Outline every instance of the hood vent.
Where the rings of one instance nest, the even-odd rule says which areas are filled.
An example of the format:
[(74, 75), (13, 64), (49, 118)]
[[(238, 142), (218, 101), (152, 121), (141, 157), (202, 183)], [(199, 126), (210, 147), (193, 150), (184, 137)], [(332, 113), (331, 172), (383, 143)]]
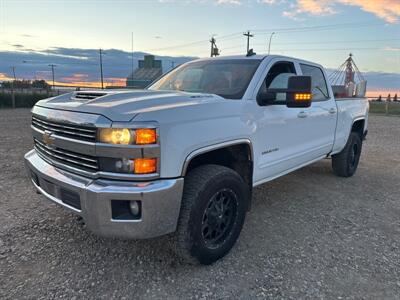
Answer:
[(88, 92), (76, 92), (72, 95), (71, 99), (74, 100), (82, 101), (83, 100), (92, 100), (100, 97), (103, 96), (107, 95), (106, 93), (102, 93)]

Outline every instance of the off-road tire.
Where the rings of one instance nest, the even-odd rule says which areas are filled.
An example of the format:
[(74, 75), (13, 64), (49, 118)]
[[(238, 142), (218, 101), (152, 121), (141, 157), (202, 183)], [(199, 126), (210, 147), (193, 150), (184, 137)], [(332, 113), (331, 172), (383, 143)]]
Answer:
[[(234, 245), (239, 235), (243, 225), (248, 205), (248, 187), (238, 173), (228, 168), (217, 165), (204, 165), (196, 168), (189, 172), (185, 178), (185, 182), (181, 207), (177, 230), (173, 236), (174, 250), (184, 262), (192, 264), (202, 264), (207, 265), (212, 263), (225, 256), (231, 249)], [(230, 215), (229, 228), (226, 224), (226, 235), (217, 246), (208, 244), (207, 237), (204, 233), (204, 224), (211, 221), (207, 218), (204, 221), (205, 216), (210, 210), (210, 204), (213, 201), (222, 201), (212, 198), (220, 192), (227, 193), (234, 200), (229, 200), (230, 204), (234, 203), (236, 207)], [(215, 218), (220, 221), (222, 217), (213, 215), (210, 219)], [(225, 224), (219, 224), (218, 231), (221, 227)], [(211, 234), (208, 234), (210, 239)]]
[(344, 177), (351, 177), (356, 172), (360, 157), (362, 148), (362, 141), (360, 135), (356, 132), (351, 132), (349, 136), (348, 140), (343, 150), (339, 153), (332, 156), (332, 167), (334, 172), (337, 176)]

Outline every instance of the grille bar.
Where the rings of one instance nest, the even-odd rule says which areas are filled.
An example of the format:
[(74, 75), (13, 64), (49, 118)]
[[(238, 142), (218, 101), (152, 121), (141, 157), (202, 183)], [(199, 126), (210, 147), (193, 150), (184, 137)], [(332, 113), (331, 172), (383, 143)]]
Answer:
[(99, 168), (97, 159), (93, 157), (65, 150), (62, 150), (58, 148), (53, 148), (49, 147), (43, 143), (35, 139), (34, 144), (36, 151), (43, 156), (51, 160), (55, 160), (63, 163), (69, 165), (85, 169), (89, 169), (91, 171), (97, 171)]
[(32, 126), (39, 129), (43, 131), (47, 130), (55, 133), (58, 135), (80, 140), (95, 142), (96, 140), (97, 129), (83, 126), (67, 125), (52, 121), (40, 119), (33, 116), (32, 119)]

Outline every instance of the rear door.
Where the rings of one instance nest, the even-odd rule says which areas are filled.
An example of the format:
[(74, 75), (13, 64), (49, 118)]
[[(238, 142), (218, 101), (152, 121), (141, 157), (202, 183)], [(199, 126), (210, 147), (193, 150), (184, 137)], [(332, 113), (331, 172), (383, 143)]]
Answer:
[(311, 76), (312, 82), (312, 104), (310, 108), (306, 110), (306, 114), (305, 118), (310, 125), (308, 134), (310, 143), (307, 147), (311, 158), (325, 155), (332, 151), (337, 120), (337, 110), (336, 103), (333, 96), (328, 88), (328, 84), (322, 68), (318, 66), (304, 63), (299, 64), (302, 75)]

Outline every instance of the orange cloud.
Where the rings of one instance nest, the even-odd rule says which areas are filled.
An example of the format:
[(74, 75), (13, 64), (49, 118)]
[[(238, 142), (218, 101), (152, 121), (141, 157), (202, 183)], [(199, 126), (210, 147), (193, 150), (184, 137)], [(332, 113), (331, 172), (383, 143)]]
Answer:
[[(71, 87), (75, 86), (90, 87), (97, 88), (101, 87), (101, 82), (99, 81), (91, 81), (88, 74), (87, 74), (76, 73), (71, 76), (64, 77), (60, 77), (61, 81), (55, 82), (55, 85), (66, 86), (71, 86)], [(125, 86), (126, 84), (126, 78), (114, 77), (107, 77), (105, 78), (104, 79), (104, 86)], [(48, 81), (49, 84), (52, 84), (52, 81)]]
[[(59, 79), (62, 81), (55, 80), (55, 86), (74, 87), (100, 88), (101, 88), (101, 81), (88, 81), (88, 74), (82, 74), (76, 73), (69, 77), (63, 77)], [(126, 87), (126, 78), (114, 77), (105, 77), (104, 80), (104, 87)], [(0, 82), (5, 81), (11, 81), (14, 79), (10, 77), (5, 73), (0, 73)], [(47, 80), (43, 78), (51, 87), (53, 83), (52, 80)]]
[(63, 77), (61, 78), (63, 81), (70, 82), (81, 81), (85, 81), (90, 77), (86, 74), (84, 74), (76, 73), (71, 76), (67, 77)]
[(400, 14), (400, 1), (398, 0), (342, 0), (338, 0), (338, 2), (349, 5), (359, 6), (363, 10), (372, 13), (390, 23), (395, 23), (399, 20)]
[(0, 81), (9, 81), (14, 79), (10, 77), (7, 77), (9, 76), (5, 73), (0, 73)]
[(356, 6), (379, 17), (389, 23), (397, 23), (400, 17), (400, 0), (328, 0), (296, 0), (296, 3), (291, 5), (292, 10), (283, 12), (284, 17), (285, 16), (293, 18), (297, 18), (299, 14), (306, 13), (314, 15), (327, 15), (337, 13), (335, 8), (338, 4)]
[(393, 97), (396, 93), (399, 97), (400, 95), (400, 88), (399, 90), (393, 89), (378, 89), (374, 90), (367, 90), (366, 95), (368, 97), (377, 97), (381, 96), (384, 98), (386, 98), (389, 94)]

